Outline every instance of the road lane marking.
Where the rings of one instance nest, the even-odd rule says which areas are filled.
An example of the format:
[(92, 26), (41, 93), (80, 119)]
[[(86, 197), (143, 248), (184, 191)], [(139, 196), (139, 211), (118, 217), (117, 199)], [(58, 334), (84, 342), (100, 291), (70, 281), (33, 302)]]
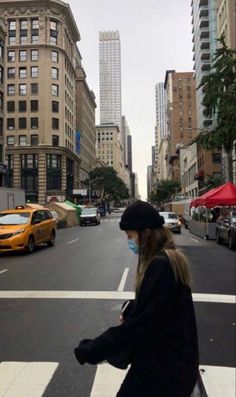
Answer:
[[(134, 299), (134, 292), (128, 291), (61, 291), (52, 291), (54, 290), (46, 291), (16, 291), (2, 290), (0, 293), (0, 299), (19, 299), (23, 298), (36, 299), (93, 299), (116, 300), (123, 300)], [(192, 293), (193, 301), (198, 302), (221, 303), (236, 304), (236, 295), (224, 295)]]
[(236, 393), (235, 386), (235, 368), (224, 367), (208, 366), (200, 366), (200, 372), (201, 376), (207, 395), (207, 396), (218, 397), (226, 396), (229, 397), (235, 397)]
[(129, 270), (129, 268), (125, 268), (120, 282), (119, 286), (117, 291), (123, 291), (124, 289), (125, 284)]
[(17, 397), (21, 396), (28, 397), (41, 397), (54, 374), (58, 366), (58, 362), (2, 362), (0, 365), (0, 397)]
[(195, 239), (190, 237), (191, 240), (197, 243), (199, 243), (201, 242)]
[(8, 271), (8, 269), (3, 269), (5, 270), (0, 271), (0, 274), (4, 273)]
[(75, 239), (71, 241), (67, 242), (67, 244), (71, 244), (79, 240), (78, 238), (76, 239)]

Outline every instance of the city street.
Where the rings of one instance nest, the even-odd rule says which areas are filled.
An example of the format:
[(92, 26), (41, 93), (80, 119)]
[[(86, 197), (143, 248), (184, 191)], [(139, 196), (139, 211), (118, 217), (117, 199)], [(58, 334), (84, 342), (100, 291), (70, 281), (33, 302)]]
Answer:
[[(128, 249), (126, 235), (119, 230), (120, 213), (101, 218), (101, 224), (97, 226), (77, 227), (58, 230), (55, 247), (39, 247), (33, 255), (23, 254), (0, 255), (0, 397), (90, 397), (114, 397), (125, 373), (103, 363), (97, 367), (88, 365), (80, 366), (74, 358), (73, 350), (82, 338), (93, 338), (110, 326), (118, 323), (120, 306), (125, 299), (132, 297), (136, 263), (137, 257)], [(209, 397), (234, 397), (235, 340), (236, 325), (235, 312), (235, 272), (236, 254), (226, 246), (217, 244), (213, 241), (206, 241), (182, 228), (182, 235), (175, 235), (176, 243), (187, 255), (190, 261), (193, 278), (193, 296), (195, 303), (198, 327), (200, 348), (200, 368), (203, 382)]]

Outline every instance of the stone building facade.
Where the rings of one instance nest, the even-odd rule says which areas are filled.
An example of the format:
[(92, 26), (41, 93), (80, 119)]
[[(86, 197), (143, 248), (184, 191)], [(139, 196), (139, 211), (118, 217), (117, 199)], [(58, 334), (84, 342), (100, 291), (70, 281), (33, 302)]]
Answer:
[(81, 188), (83, 188), (83, 181), (89, 177), (89, 173), (92, 169), (96, 168), (96, 151), (95, 147), (96, 143), (96, 136), (95, 113), (96, 105), (94, 92), (90, 90), (86, 81), (86, 75), (84, 70), (81, 66), (76, 69), (76, 129), (77, 139), (80, 140), (77, 150), (81, 161), (80, 166), (80, 178)]
[(76, 151), (75, 142), (76, 120), (76, 59), (77, 53), (76, 42), (81, 38), (69, 6), (65, 2), (54, 0), (37, 0), (33, 1), (25, 0), (0, 0), (0, 14), (7, 23), (5, 78), (5, 114), (4, 127), (6, 143), (6, 159), (8, 167), (9, 186), (25, 188), (27, 200), (44, 204), (53, 197), (62, 200), (71, 195), (74, 189), (79, 188), (79, 167), (80, 161)]

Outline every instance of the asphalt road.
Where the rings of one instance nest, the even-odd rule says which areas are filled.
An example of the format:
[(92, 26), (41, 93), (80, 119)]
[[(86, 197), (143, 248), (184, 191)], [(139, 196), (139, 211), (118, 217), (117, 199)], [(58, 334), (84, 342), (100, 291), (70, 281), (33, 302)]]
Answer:
[[(96, 336), (108, 327), (118, 323), (118, 316), (123, 294), (132, 292), (137, 258), (128, 249), (125, 234), (119, 230), (119, 214), (114, 214), (103, 219), (99, 226), (76, 227), (58, 230), (55, 248), (40, 247), (31, 255), (22, 254), (0, 255), (0, 363), (0, 397), (1, 397), (1, 364), (14, 362), (25, 363), (58, 363), (47, 380), (43, 397), (89, 397), (92, 389), (97, 367), (87, 365), (80, 367), (73, 357), (73, 349), (82, 338), (91, 338)], [(193, 278), (193, 293), (204, 297), (205, 302), (196, 300), (195, 304), (198, 326), (200, 349), (200, 363), (205, 366), (235, 367), (235, 305), (231, 303), (222, 303), (221, 295), (235, 295), (235, 270), (236, 254), (225, 246), (219, 246), (213, 241), (206, 241), (183, 229), (182, 234), (175, 236), (177, 245), (186, 253), (190, 261)], [(19, 390), (17, 397), (25, 397), (24, 392)], [(216, 294), (214, 303), (210, 302), (212, 294)]]

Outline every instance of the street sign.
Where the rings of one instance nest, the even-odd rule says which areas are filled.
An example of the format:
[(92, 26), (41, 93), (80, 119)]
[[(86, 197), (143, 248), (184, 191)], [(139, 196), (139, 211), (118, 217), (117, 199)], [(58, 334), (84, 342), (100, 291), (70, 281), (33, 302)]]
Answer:
[(85, 189), (73, 189), (73, 194), (76, 195), (87, 196), (87, 190)]

